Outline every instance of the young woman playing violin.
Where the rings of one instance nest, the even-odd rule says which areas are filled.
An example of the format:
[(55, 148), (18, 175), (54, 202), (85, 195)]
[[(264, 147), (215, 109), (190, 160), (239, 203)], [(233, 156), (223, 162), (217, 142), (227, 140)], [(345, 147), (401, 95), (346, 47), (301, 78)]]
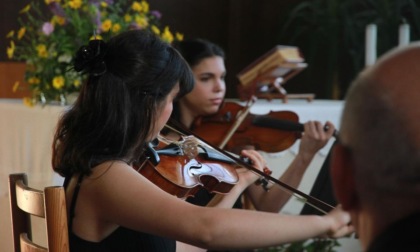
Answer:
[(54, 138), (52, 163), (55, 171), (65, 177), (66, 194), (69, 212), (70, 246), (72, 251), (176, 251), (175, 240), (204, 248), (219, 249), (241, 249), (265, 247), (319, 236), (340, 237), (352, 231), (349, 214), (338, 207), (323, 216), (292, 216), (235, 209), (201, 207), (188, 203), (165, 192), (131, 167), (142, 157), (149, 142), (156, 137), (166, 123), (172, 111), (173, 100), (192, 90), (193, 77), (189, 67), (176, 50), (152, 34), (138, 30), (121, 33), (107, 42), (93, 40), (79, 50), (75, 56), (74, 70), (88, 74), (88, 80), (83, 85), (77, 101), (59, 120)]
[[(224, 52), (220, 47), (215, 44), (203, 39), (191, 39), (178, 42), (175, 47), (189, 64), (194, 75), (195, 84), (193, 90), (175, 103), (172, 117), (188, 128), (190, 128), (197, 117), (210, 115), (214, 114), (218, 111), (224, 100), (226, 87), (225, 82), (226, 71), (224, 62), (225, 58)], [(335, 127), (332, 123), (328, 122), (324, 125), (317, 121), (309, 121), (304, 124), (304, 131), (302, 136), (298, 154), (279, 180), (284, 182), (289, 185), (296, 188), (299, 184), (306, 170), (316, 153), (323, 147), (324, 147), (335, 131)], [(257, 210), (273, 212), (279, 212), (280, 210), (289, 199), (291, 195), (285, 192), (279, 187), (274, 187), (268, 192), (264, 190), (261, 186), (257, 186), (252, 183), (245, 192)], [(201, 190), (195, 197), (187, 199), (191, 203), (202, 205), (207, 205), (213, 195), (208, 193), (206, 190)], [(235, 207), (240, 207), (240, 202), (237, 202)], [(246, 189), (242, 188), (235, 191), (237, 192)], [(238, 198), (238, 194), (231, 198)], [(251, 151), (243, 153), (256, 153)]]

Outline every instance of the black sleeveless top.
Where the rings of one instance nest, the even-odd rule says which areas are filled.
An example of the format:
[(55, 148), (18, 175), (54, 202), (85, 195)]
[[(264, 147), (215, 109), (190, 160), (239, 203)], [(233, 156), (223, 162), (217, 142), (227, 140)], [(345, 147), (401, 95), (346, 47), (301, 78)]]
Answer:
[[(74, 192), (70, 207), (69, 220), (69, 235), (70, 251), (79, 252), (112, 252), (116, 251), (135, 252), (145, 251), (168, 252), (176, 252), (176, 244), (175, 240), (170, 239), (132, 230), (121, 226), (118, 228), (106, 238), (99, 242), (93, 242), (87, 241), (79, 237), (72, 232), (72, 222), (74, 215), (75, 206), (83, 175), (80, 175)], [(63, 186), (66, 188), (70, 179), (66, 178)]]

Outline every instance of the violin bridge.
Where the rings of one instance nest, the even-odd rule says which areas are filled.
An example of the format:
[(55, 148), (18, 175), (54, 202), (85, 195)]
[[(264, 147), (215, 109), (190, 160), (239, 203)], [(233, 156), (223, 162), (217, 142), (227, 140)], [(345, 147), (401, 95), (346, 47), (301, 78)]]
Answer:
[(193, 159), (199, 154), (198, 145), (198, 140), (193, 136), (183, 136), (183, 140), (184, 141), (180, 142), (180, 147), (184, 153), (189, 159)]

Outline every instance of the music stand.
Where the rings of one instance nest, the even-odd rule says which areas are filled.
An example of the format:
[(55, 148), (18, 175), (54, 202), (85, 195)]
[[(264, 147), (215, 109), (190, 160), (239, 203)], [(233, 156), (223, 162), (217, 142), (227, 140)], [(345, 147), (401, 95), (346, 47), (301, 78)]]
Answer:
[(296, 99), (305, 99), (310, 102), (314, 99), (315, 95), (311, 93), (307, 94), (288, 94), (283, 85), (294, 76), (307, 67), (307, 66), (298, 48), (293, 46), (288, 46), (278, 45), (263, 55), (239, 72), (237, 76), (241, 84), (239, 87), (239, 95), (241, 100), (248, 100), (253, 95), (259, 98), (264, 98), (270, 100), (276, 98), (281, 98), (285, 104), (289, 98)]

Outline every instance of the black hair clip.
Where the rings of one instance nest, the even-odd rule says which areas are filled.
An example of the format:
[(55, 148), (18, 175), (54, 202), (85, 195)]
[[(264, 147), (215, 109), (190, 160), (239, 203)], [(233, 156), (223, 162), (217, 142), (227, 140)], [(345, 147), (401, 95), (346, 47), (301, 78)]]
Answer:
[(78, 51), (75, 58), (74, 63), (74, 70), (78, 72), (88, 73), (94, 76), (98, 76), (103, 74), (107, 71), (107, 67), (105, 62), (104, 57), (106, 53), (106, 43), (102, 40), (98, 40), (94, 39), (96, 40), (91, 40), (87, 46), (82, 46)]

